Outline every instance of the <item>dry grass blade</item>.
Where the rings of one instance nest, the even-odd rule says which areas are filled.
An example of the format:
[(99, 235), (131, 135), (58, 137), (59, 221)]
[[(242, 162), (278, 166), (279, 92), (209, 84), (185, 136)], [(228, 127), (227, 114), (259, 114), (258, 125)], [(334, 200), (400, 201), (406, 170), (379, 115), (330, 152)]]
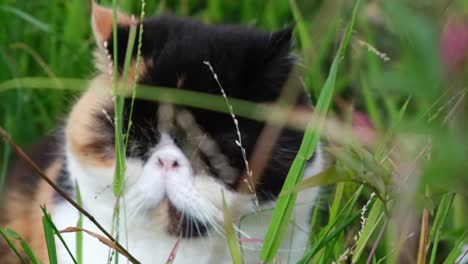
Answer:
[(137, 259), (130, 254), (123, 246), (119, 244), (117, 240), (104, 229), (95, 219), (92, 215), (80, 206), (59, 187), (54, 183), (24, 151), (15, 143), (7, 132), (0, 126), (0, 135), (15, 151), (19, 156), (22, 159), (27, 163), (34, 172), (44, 180), (61, 196), (74, 207), (89, 219), (103, 234), (119, 248), (119, 252), (123, 252), (121, 254), (128, 258), (129, 261), (133, 263), (140, 263)]
[(428, 240), (429, 222), (429, 213), (428, 209), (424, 208), (421, 225), (420, 237), (418, 254), (417, 263), (418, 264), (422, 264), (426, 263), (427, 249)]
[(104, 236), (101, 235), (96, 233), (82, 228), (76, 227), (67, 227), (66, 229), (62, 230), (60, 230), (60, 233), (69, 233), (80, 232), (84, 232), (93, 237), (97, 238), (100, 242), (109, 247), (119, 252), (120, 254), (125, 255), (125, 253), (112, 241)]
[(373, 245), (370, 253), (369, 254), (368, 258), (366, 262), (366, 264), (368, 264), (372, 263), (373, 257), (374, 256), (378, 246), (383, 236), (387, 226), (389, 222), (389, 218), (386, 218), (386, 219), (383, 226), (382, 227), (376, 240)]
[(172, 264), (174, 261), (177, 254), (178, 249), (182, 238), (180, 236), (174, 245), (166, 262), (166, 264)]
[(229, 100), (225, 91), (219, 80), (217, 75), (209, 61), (204, 61), (203, 63), (208, 66), (212, 74), (212, 75), (219, 87), (223, 97), (229, 110), (229, 112), (233, 120), (236, 130), (237, 136), (237, 140), (235, 140), (236, 145), (240, 148), (244, 162), (245, 168), (245, 173), (249, 176), (244, 179), (253, 197), (255, 204), (258, 208), (260, 207), (258, 199), (255, 188), (255, 183), (251, 169), (247, 157), (246, 151), (243, 145), (241, 132), (238, 120), (235, 113), (232, 105)]

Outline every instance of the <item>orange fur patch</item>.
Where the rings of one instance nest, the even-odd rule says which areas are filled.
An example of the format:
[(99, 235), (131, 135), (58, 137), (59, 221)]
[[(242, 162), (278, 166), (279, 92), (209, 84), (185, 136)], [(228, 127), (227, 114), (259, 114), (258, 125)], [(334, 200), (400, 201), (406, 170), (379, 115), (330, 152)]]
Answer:
[[(111, 92), (112, 83), (104, 78), (98, 77), (91, 82), (90, 87), (87, 92), (85, 92), (74, 106), (67, 121), (66, 130), (66, 135), (67, 143), (75, 157), (79, 159), (82, 163), (100, 167), (108, 167), (113, 165), (113, 156), (103, 156), (95, 153), (93, 145), (95, 143), (94, 139), (94, 133), (93, 128), (96, 127), (95, 120), (92, 115), (97, 111), (105, 111), (105, 106), (113, 103)], [(114, 120), (107, 120), (110, 122), (114, 122)]]
[[(94, 166), (103, 167), (113, 166), (113, 155), (108, 155), (102, 156), (95, 153), (92, 139), (94, 134), (93, 129), (96, 121), (92, 115), (98, 111), (105, 111), (105, 106), (113, 105), (112, 96), (114, 89), (112, 79), (108, 72), (110, 68), (109, 62), (104, 62), (108, 60), (102, 53), (102, 49), (98, 48), (95, 53), (96, 61), (96, 67), (102, 72), (90, 82), (90, 86), (74, 106), (69, 116), (66, 128), (66, 135), (67, 141), (71, 147), (72, 152), (83, 162)], [(125, 86), (125, 96), (131, 96), (133, 89), (133, 85), (137, 82), (136, 78), (145, 74), (147, 69), (148, 62), (141, 60), (137, 68), (135, 61), (132, 61), (128, 72), (127, 83)], [(121, 87), (123, 77), (119, 76), (118, 86)], [(114, 121), (109, 118), (109, 123)]]
[[(96, 40), (101, 47), (104, 41), (109, 40), (112, 33), (113, 23), (113, 10), (111, 9), (102, 7), (93, 2), (92, 11), (92, 26), (93, 30)], [(120, 12), (117, 12), (117, 24), (122, 25), (128, 25), (132, 23), (132, 19), (128, 16)]]
[[(16, 189), (8, 190), (5, 196), (6, 201), (5, 205), (4, 212), (8, 219), (6, 223), (2, 223), (2, 226), (10, 228), (19, 234), (25, 240), (39, 260), (45, 263), (49, 260), (43, 231), (42, 218), (43, 214), (40, 206), (45, 205), (50, 213), (53, 209), (53, 197), (54, 191), (46, 182), (41, 180), (35, 188), (35, 195), (32, 199), (27, 195), (21, 192)], [(47, 176), (55, 182), (61, 169), (62, 163), (56, 160), (45, 172)], [(0, 257), (1, 263), (20, 263), (19, 259), (12, 253), (6, 253), (2, 252)], [(21, 248), (18, 242), (17, 247)]]

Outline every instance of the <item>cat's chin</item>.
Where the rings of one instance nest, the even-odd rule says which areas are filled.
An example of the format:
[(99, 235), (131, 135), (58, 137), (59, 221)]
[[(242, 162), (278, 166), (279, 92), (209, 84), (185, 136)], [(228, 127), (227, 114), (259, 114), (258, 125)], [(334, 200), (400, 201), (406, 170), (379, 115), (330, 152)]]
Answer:
[(190, 212), (184, 211), (177, 207), (169, 200), (167, 200), (167, 213), (169, 217), (167, 232), (171, 235), (179, 237), (188, 238), (192, 238), (204, 236), (208, 234), (209, 230), (209, 225), (208, 223), (197, 218)]
[(164, 229), (166, 233), (172, 236), (186, 238), (191, 238), (202, 237), (209, 234), (211, 224), (207, 221), (197, 218), (193, 213), (185, 208), (179, 208), (165, 195), (158, 204), (148, 208), (140, 217), (144, 215), (150, 219), (150, 221)]
[(173, 202), (166, 193), (161, 200), (151, 206), (149, 206), (139, 214), (140, 220), (142, 216), (148, 220), (151, 224), (160, 225), (164, 229), (166, 233), (172, 236), (184, 238), (194, 238), (206, 236), (210, 230), (210, 225), (208, 222), (198, 218), (195, 214), (195, 212), (192, 212), (185, 207), (179, 207)]

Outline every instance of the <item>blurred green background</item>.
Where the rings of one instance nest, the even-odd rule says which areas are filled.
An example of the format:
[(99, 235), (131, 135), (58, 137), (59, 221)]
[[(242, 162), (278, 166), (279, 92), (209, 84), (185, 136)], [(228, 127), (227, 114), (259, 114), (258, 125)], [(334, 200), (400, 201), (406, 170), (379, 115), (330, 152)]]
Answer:
[[(324, 136), (334, 147), (331, 151), (337, 158), (336, 166), (362, 183), (373, 184), (364, 174), (369, 173), (376, 177), (395, 177), (385, 182), (385, 188), (372, 189), (367, 186), (359, 194), (365, 202), (371, 190), (379, 190), (396, 221), (386, 229), (387, 242), (379, 244), (376, 260), (392, 263), (416, 263), (418, 232), (423, 207), (431, 214), (431, 224), (444, 242), (432, 263), (441, 263), (465, 237), (468, 220), (468, 143), (467, 122), (468, 104), (466, 98), (468, 84), (468, 0), (390, 0), (385, 1), (363, 1), (359, 12), (350, 47), (339, 72), (330, 117), (338, 120), (344, 126), (352, 127), (356, 137), (368, 142), (364, 145), (334, 145), (336, 138)], [(87, 79), (93, 76), (92, 52), (95, 44), (90, 28), (90, 2), (77, 0), (20, 1), (0, 0), (0, 125), (10, 133), (16, 142), (25, 147), (62, 124), (71, 103), (75, 100), (77, 93), (66, 89), (27, 89), (18, 81), (16, 89), (2, 89), (2, 83), (14, 81), (18, 78), (44, 76), (52, 79), (66, 77)], [(328, 70), (350, 15), (354, 1), (334, 0), (216, 0), (200, 1), (196, 0), (150, 1), (146, 0), (145, 16), (151, 16), (166, 13), (197, 19), (211, 24), (228, 23), (249, 25), (268, 30), (276, 30), (295, 23), (295, 52), (298, 56), (298, 66), (304, 71), (303, 84), (310, 91), (312, 100), (316, 100), (328, 75)], [(352, 242), (352, 235), (361, 227), (358, 220), (334, 237), (318, 256), (321, 261), (336, 260)], [(325, 196), (322, 207), (326, 212), (339, 198), (343, 201), (354, 195), (361, 185), (357, 183), (340, 183), (341, 197), (337, 197), (336, 192)], [(10, 147), (0, 142), (0, 188), (2, 188), (12, 153)], [(139, 16), (141, 3), (137, 1), (123, 0), (118, 2), (121, 10)], [(442, 223), (434, 222), (443, 197), (450, 197), (450, 205)], [(402, 245), (410, 240), (403, 239), (399, 245), (395, 237), (405, 237), (412, 232), (413, 247), (408, 246), (409, 256), (405, 256)], [(413, 220), (412, 230), (398, 232), (398, 223)], [(398, 219), (409, 207), (413, 218), (404, 220)], [(372, 167), (381, 166), (392, 175), (378, 175), (378, 169)], [(376, 231), (368, 240), (368, 253), (377, 235)], [(362, 162), (361, 166), (352, 166), (352, 161)], [(111, 5), (111, 1), (100, 1), (100, 4)], [(368, 153), (372, 161), (365, 161)], [(375, 222), (379, 228), (383, 222)], [(364, 257), (357, 261), (364, 263)]]

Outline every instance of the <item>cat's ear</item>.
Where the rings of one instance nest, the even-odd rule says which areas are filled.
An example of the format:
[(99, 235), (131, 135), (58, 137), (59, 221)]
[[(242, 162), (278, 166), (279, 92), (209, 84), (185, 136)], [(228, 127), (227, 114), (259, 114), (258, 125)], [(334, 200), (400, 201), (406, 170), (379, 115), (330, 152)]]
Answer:
[[(279, 92), (285, 84), (293, 67), (295, 60), (291, 52), (292, 46), (292, 36), (294, 27), (288, 27), (264, 36), (264, 41), (258, 49), (252, 49), (256, 54), (250, 55), (245, 66), (248, 69), (246, 78), (249, 80), (253, 80), (252, 85), (252, 91), (256, 91), (261, 97), (265, 94), (274, 94)], [(263, 54), (260, 56), (257, 54)], [(264, 91), (270, 91), (268, 93)]]
[[(91, 18), (91, 22), (94, 35), (98, 46), (102, 47), (104, 42), (110, 40), (113, 30), (113, 11), (111, 8), (107, 8), (100, 6), (93, 1), (92, 7)], [(126, 15), (121, 12), (117, 12), (117, 23), (119, 26), (126, 25), (130, 25), (133, 19)]]
[(292, 43), (292, 36), (294, 29), (294, 24), (283, 29), (273, 33), (271, 40), (272, 44), (276, 46), (277, 47), (282, 47), (289, 48), (290, 50)]
[(289, 26), (281, 30), (275, 32), (271, 34), (267, 50), (267, 57), (273, 56), (271, 57), (283, 56), (288, 55), (291, 50), (292, 46), (292, 36), (294, 28), (294, 24), (293, 26)]
[[(116, 73), (113, 73), (112, 66), (114, 63), (118, 65), (120, 70), (123, 64), (127, 46), (130, 27), (133, 25), (137, 25), (141, 21), (136, 20), (132, 17), (128, 16), (121, 12), (117, 12), (117, 57), (114, 59), (113, 45), (114, 47), (113, 38), (113, 24), (114, 18), (113, 13), (113, 9), (100, 6), (93, 2), (91, 16), (91, 22), (93, 31), (98, 47), (94, 53), (95, 61), (94, 59), (95, 67), (102, 73), (120, 74), (120, 72)], [(130, 72), (131, 76), (137, 76), (135, 73), (137, 70), (131, 63)], [(138, 70), (140, 73), (143, 71), (144, 67), (143, 63), (140, 63)]]

